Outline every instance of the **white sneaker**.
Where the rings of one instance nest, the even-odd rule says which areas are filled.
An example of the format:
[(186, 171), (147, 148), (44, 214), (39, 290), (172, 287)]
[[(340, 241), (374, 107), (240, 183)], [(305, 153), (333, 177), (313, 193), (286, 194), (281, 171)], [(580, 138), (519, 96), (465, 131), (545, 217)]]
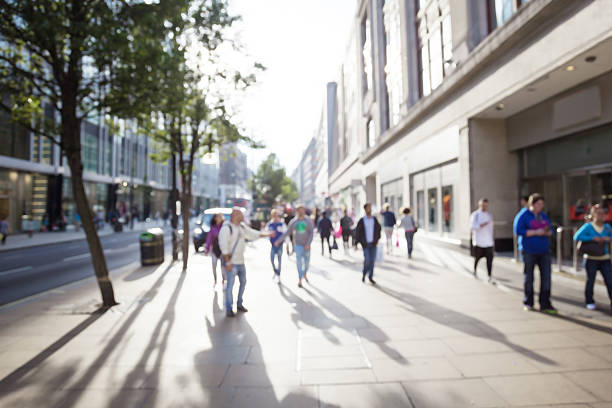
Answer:
[(587, 304), (586, 307), (589, 310), (596, 310), (596, 306), (595, 303), (589, 303), (591, 304)]

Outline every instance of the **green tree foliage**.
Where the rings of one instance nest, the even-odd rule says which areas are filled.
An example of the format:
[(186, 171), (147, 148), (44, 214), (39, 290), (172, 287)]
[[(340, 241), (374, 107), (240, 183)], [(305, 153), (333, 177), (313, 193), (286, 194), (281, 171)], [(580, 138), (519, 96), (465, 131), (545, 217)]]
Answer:
[[(60, 146), (69, 166), (74, 198), (84, 228), (104, 306), (109, 307), (116, 304), (107, 266), (83, 184), (83, 165), (81, 157), (81, 125), (83, 120), (92, 117), (111, 116), (116, 118), (137, 120), (140, 125), (156, 133), (172, 134), (171, 152), (184, 154), (183, 135), (193, 122), (186, 119), (189, 105), (197, 110), (196, 87), (189, 85), (194, 77), (185, 62), (189, 43), (196, 40), (204, 50), (214, 50), (225, 41), (222, 30), (237, 19), (227, 14), (227, 0), (166, 0), (155, 2), (136, 0), (0, 0), (0, 106), (11, 114), (14, 120), (30, 131), (46, 136)], [(199, 112), (208, 119), (218, 110), (215, 102)], [(255, 78), (236, 75), (234, 80), (248, 83)], [(216, 115), (216, 122), (230, 124), (228, 116)], [(206, 136), (203, 145), (214, 146), (213, 136)], [(165, 125), (161, 131), (156, 125), (159, 112)], [(44, 104), (52, 106), (53, 115), (44, 115)], [(192, 157), (198, 153), (199, 141)], [(188, 165), (181, 173), (192, 170)], [(212, 133), (198, 130), (204, 136)], [(187, 134), (185, 140), (193, 142)]]
[(281, 166), (276, 155), (272, 153), (260, 164), (251, 181), (251, 188), (254, 192), (257, 198), (257, 202), (265, 206), (269, 207), (273, 206), (275, 202), (281, 201), (292, 202), (298, 199), (297, 189), (294, 182), (287, 176), (284, 167)]
[[(218, 47), (233, 41), (225, 36), (228, 29), (238, 18), (228, 14), (226, 0), (207, 0), (189, 9), (182, 23), (168, 35), (157, 53), (153, 53), (157, 59), (157, 74), (150, 89), (155, 89), (142, 97), (150, 108), (146, 115), (139, 115), (139, 121), (154, 138), (157, 143), (157, 151), (152, 157), (156, 160), (164, 162), (170, 160), (179, 173), (181, 188), (180, 198), (183, 218), (183, 225), (187, 225), (192, 203), (192, 176), (196, 163), (204, 154), (215, 152), (222, 144), (240, 142), (255, 148), (260, 147), (259, 143), (244, 135), (232, 119), (226, 95), (229, 89), (241, 91), (255, 83), (257, 71), (264, 69), (261, 64), (254, 63), (251, 72), (242, 72), (223, 66)], [(189, 228), (184, 228), (182, 254), (183, 268), (187, 269), (189, 244)], [(178, 258), (176, 231), (173, 236), (173, 257)]]

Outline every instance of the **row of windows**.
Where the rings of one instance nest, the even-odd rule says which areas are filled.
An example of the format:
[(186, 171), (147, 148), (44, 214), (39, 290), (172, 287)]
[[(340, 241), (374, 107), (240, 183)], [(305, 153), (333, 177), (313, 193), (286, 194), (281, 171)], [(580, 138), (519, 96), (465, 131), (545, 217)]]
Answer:
[[(383, 0), (379, 3), (368, 1), (368, 5), (381, 4), (381, 9), (383, 26), (380, 32), (383, 37), (384, 50), (381, 55), (384, 75), (381, 84), (384, 88), (381, 94), (385, 99), (387, 116), (382, 118), (382, 123), (377, 124), (368, 112), (366, 123), (366, 147), (376, 146), (378, 130), (383, 131), (398, 124), (401, 118), (402, 110), (408, 99), (406, 92), (407, 87), (404, 68), (408, 62), (415, 65), (419, 74), (418, 93), (419, 97), (426, 97), (442, 84), (443, 80), (452, 70), (456, 63), (453, 59), (452, 20), (449, 0)], [(374, 62), (375, 54), (373, 46), (375, 35), (372, 23), (374, 10), (368, 6), (360, 24), (360, 48), (362, 96), (366, 109), (375, 98), (374, 93), (375, 87)], [(529, 0), (478, 0), (486, 3), (489, 33), (504, 24)], [(417, 54), (415, 59), (406, 61), (408, 53), (402, 53), (403, 42), (402, 18), (404, 7), (409, 10), (413, 9), (416, 32)], [(478, 7), (477, 0), (465, 0), (470, 7)], [(343, 67), (344, 80), (350, 79)], [(347, 98), (344, 103), (351, 103), (353, 98)], [(412, 8), (408, 2), (414, 2)], [(345, 115), (351, 112), (346, 109)]]

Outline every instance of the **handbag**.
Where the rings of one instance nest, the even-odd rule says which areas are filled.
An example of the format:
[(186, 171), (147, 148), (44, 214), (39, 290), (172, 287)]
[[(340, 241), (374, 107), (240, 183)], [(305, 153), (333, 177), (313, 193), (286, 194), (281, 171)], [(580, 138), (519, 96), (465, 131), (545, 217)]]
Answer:
[(584, 255), (591, 256), (603, 256), (605, 253), (605, 247), (603, 243), (599, 243), (594, 241), (579, 241), (577, 245), (578, 254), (582, 256)]
[[(232, 258), (234, 254), (236, 249), (239, 242), (242, 237), (241, 230), (239, 229), (238, 237), (235, 242), (233, 246), (232, 250), (229, 257), (231, 263), (231, 258)], [(221, 267), (225, 269), (227, 263), (225, 261), (223, 257), (221, 257)], [(233, 230), (232, 228), (229, 224), (228, 226), (230, 229), (230, 234)]]
[(334, 238), (333, 244), (332, 246), (332, 250), (336, 250), (339, 249), (335, 236)]

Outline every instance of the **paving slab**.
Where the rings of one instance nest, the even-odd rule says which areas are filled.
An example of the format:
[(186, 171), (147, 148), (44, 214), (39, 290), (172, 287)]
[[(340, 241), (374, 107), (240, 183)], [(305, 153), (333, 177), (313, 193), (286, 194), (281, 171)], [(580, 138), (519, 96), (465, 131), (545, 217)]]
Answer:
[(362, 254), (341, 254), (334, 261), (313, 252), (310, 284), (298, 289), (294, 257), (284, 260), (281, 286), (273, 282), (267, 255), (269, 242), (261, 241), (249, 245), (246, 255), (248, 283), (244, 301), (250, 312), (226, 319), (223, 307), (223, 293), (220, 287), (213, 288), (210, 259), (200, 254), (192, 256), (190, 267), (184, 274), (178, 264), (131, 270), (112, 275), (120, 305), (102, 314), (92, 314), (99, 296), (94, 281), (62, 288), (0, 309), (0, 407), (32, 406), (209, 407), (446, 407), (565, 406), (606, 408), (612, 401), (609, 391), (612, 375), (612, 317), (599, 312), (591, 313), (575, 305), (583, 290), (580, 284), (555, 280), (555, 290), (573, 303), (557, 302), (561, 317), (522, 312), (520, 290), (520, 269), (504, 271), (503, 279), (508, 291), (473, 278), (458, 267), (471, 263), (470, 257), (438, 248), (428, 255), (451, 259), (443, 268), (431, 261), (418, 246), (413, 261), (392, 254), (376, 270), (378, 285), (363, 284), (360, 279)]

